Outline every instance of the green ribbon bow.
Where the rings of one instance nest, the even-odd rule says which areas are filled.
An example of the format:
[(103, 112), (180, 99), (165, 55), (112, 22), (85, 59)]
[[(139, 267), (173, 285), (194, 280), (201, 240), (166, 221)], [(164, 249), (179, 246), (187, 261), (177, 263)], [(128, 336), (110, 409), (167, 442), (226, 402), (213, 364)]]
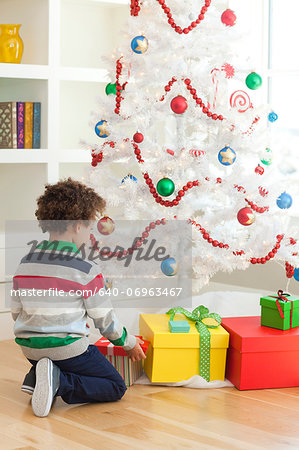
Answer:
[[(174, 319), (175, 314), (179, 313), (182, 314), (191, 321), (195, 322), (195, 326), (199, 334), (200, 338), (200, 354), (199, 375), (209, 382), (210, 380), (210, 360), (211, 340), (211, 336), (209, 328), (217, 328), (221, 323), (221, 318), (219, 314), (213, 313), (209, 313), (209, 309), (201, 304), (191, 312), (181, 307), (175, 307), (169, 310), (166, 314), (170, 315), (170, 320)], [(204, 319), (211, 319), (216, 319), (217, 324), (213, 325), (208, 324), (203, 322)]]

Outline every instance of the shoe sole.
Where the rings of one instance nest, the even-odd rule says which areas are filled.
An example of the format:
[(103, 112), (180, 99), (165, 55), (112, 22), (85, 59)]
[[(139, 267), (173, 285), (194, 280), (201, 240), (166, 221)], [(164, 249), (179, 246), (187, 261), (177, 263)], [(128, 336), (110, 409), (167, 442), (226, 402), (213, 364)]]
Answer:
[(43, 358), (37, 363), (36, 368), (36, 383), (32, 398), (32, 408), (35, 415), (39, 417), (45, 417), (49, 414), (51, 407), (53, 399), (52, 380), (53, 368), (53, 364), (51, 360), (47, 358)]

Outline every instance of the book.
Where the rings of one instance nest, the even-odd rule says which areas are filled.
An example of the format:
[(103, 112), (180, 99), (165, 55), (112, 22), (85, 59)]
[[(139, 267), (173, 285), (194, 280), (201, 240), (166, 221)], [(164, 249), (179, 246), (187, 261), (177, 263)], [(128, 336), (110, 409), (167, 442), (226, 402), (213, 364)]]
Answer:
[(18, 102), (17, 105), (17, 148), (22, 149), (24, 148), (24, 106), (25, 108), (24, 102)]
[(41, 148), (40, 147), (40, 132), (41, 112), (41, 103), (36, 101), (33, 105), (33, 138), (32, 148), (37, 149)]
[(0, 148), (13, 148), (14, 143), (14, 139), (13, 132), (14, 134), (13, 125), (13, 102), (0, 102)]
[(24, 133), (24, 137), (25, 135), (24, 142), (24, 148), (27, 149), (32, 149), (32, 145), (33, 125), (33, 102), (25, 102), (25, 112)]
[(16, 102), (12, 102), (12, 135), (13, 147), (11, 148), (17, 149), (17, 104)]

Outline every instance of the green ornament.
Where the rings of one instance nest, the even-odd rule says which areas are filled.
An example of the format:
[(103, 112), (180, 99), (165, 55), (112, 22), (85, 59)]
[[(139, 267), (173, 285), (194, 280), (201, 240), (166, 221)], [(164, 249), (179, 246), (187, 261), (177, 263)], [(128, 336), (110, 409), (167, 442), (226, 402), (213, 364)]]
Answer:
[(160, 195), (164, 197), (170, 196), (174, 191), (175, 190), (175, 186), (172, 180), (166, 177), (162, 179), (157, 183), (157, 190)]
[(108, 83), (105, 89), (106, 94), (108, 95), (112, 94), (116, 95), (117, 93), (116, 87), (116, 83), (112, 84), (114, 83)]
[(271, 149), (270, 148), (266, 148), (261, 157), (261, 161), (264, 165), (268, 166), (272, 164), (273, 153)]
[(249, 74), (246, 79), (246, 84), (249, 89), (255, 90), (261, 87), (262, 83), (262, 77), (258, 74), (254, 72), (253, 72)]

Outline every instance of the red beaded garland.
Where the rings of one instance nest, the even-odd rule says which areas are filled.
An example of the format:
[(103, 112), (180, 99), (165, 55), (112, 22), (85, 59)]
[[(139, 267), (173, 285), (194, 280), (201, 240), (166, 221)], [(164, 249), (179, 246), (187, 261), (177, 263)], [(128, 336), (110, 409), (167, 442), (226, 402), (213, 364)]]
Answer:
[(115, 110), (114, 110), (116, 114), (119, 114), (120, 110), (120, 105), (123, 98), (122, 96), (121, 98), (121, 91), (123, 88), (120, 83), (119, 80), (120, 76), (122, 72), (122, 63), (119, 61), (123, 58), (121, 57), (117, 60), (116, 67), (116, 92), (117, 90), (116, 99), (116, 106)]
[[(192, 86), (191, 81), (189, 78), (183, 79), (185, 78), (181, 78), (185, 81), (186, 86), (198, 106), (199, 105), (202, 109), (203, 113), (214, 120), (220, 120), (220, 121), (224, 120), (224, 117), (215, 113), (211, 112), (207, 106), (203, 103), (202, 99), (198, 97), (196, 93), (196, 89)], [(164, 88), (165, 92), (170, 92), (172, 86), (171, 81), (176, 81), (173, 77), (172, 79)], [(164, 101), (165, 100), (165, 96), (163, 95), (160, 99), (160, 101)], [(177, 98), (181, 96), (176, 97)]]
[[(251, 264), (264, 264), (272, 258), (274, 257), (280, 247), (280, 243), (284, 237), (284, 235), (277, 235), (277, 241), (273, 249), (265, 257), (259, 258), (250, 258)], [(208, 240), (206, 241), (216, 247), (228, 249), (230, 245), (226, 244), (220, 243), (216, 240), (213, 240), (203, 227), (198, 223), (197, 224), (194, 220), (188, 219), (188, 222), (196, 226), (197, 230), (201, 232), (203, 239)], [(286, 273), (288, 278), (291, 278), (294, 274), (294, 267), (287, 262), (286, 263)], [(236, 256), (246, 255), (242, 249), (241, 251), (233, 251), (232, 253)]]
[[(274, 257), (280, 247), (280, 243), (284, 237), (284, 235), (279, 235), (279, 233), (276, 237), (277, 241), (273, 249), (265, 257), (259, 258), (250, 258), (251, 264), (266, 264), (270, 259)], [(195, 222), (195, 220), (188, 219), (188, 222), (196, 226), (197, 230), (201, 232), (203, 237), (208, 243), (213, 245), (213, 247), (216, 247), (228, 249), (229, 245), (224, 243), (213, 240), (203, 227), (198, 223)], [(286, 261), (286, 274), (288, 278), (292, 278), (295, 272), (295, 268)], [(245, 255), (244, 249), (240, 251), (233, 251), (234, 256), (238, 256)]]
[(203, 239), (207, 240), (207, 242), (211, 244), (215, 247), (218, 247), (227, 249), (229, 248), (228, 244), (224, 244), (221, 242), (219, 242), (210, 237), (209, 233), (207, 233), (205, 229), (198, 223), (196, 223), (196, 221), (189, 219), (188, 218), (188, 222), (192, 224), (194, 226), (196, 226), (197, 230), (201, 232), (202, 234)]
[(287, 278), (292, 278), (293, 274), (294, 276), (295, 271), (294, 266), (290, 265), (287, 261), (285, 264), (286, 274)]
[[(167, 6), (164, 0), (157, 0), (168, 19), (168, 23), (170, 23), (172, 28), (179, 34), (187, 34), (195, 28), (199, 24), (203, 21), (205, 17), (205, 13), (207, 12), (209, 7), (211, 3), (211, 0), (205, 0), (205, 3), (200, 12), (196, 20), (191, 22), (189, 26), (182, 29), (181, 27), (177, 25), (172, 17), (171, 9)], [(138, 1), (139, 0), (131, 0), (131, 15), (137, 16), (140, 9)], [(137, 8), (139, 8), (138, 12), (136, 13)], [(137, 1), (137, 5), (136, 6), (136, 1)], [(170, 22), (171, 19), (171, 24)]]
[(140, 12), (139, 0), (131, 0), (130, 11), (131, 16), (138, 16), (139, 10)]
[[(142, 237), (138, 238), (135, 238), (135, 243), (132, 248), (128, 248), (127, 250), (116, 252), (106, 251), (104, 250), (99, 253), (103, 256), (108, 256), (108, 258), (111, 258), (117, 256), (115, 257), (120, 258), (123, 256), (128, 254), (132, 254), (134, 250), (135, 250), (142, 245), (145, 240), (145, 238), (149, 236), (149, 232), (157, 226), (166, 224), (166, 220), (167, 219), (163, 218), (161, 220), (157, 220), (154, 222), (150, 222), (149, 226), (145, 227), (145, 231), (142, 233)], [(90, 233), (90, 239), (92, 246), (95, 250), (99, 251), (99, 248), (97, 246), (97, 242), (94, 235)]]
[[(246, 197), (245, 200), (249, 205), (252, 209), (253, 210), (258, 213), (262, 213), (261, 214), (267, 211), (269, 211), (269, 207), (267, 206), (263, 207), (259, 207), (251, 201), (249, 201)], [(245, 190), (244, 194), (246, 192)]]
[(265, 257), (259, 258), (251, 258), (250, 261), (252, 264), (256, 264), (259, 263), (264, 264), (271, 259), (274, 258), (278, 248), (280, 248), (280, 243), (284, 236), (282, 235), (277, 235), (276, 240), (277, 238), (277, 242), (273, 248)]
[[(92, 160), (91, 164), (94, 168), (95, 167), (99, 164), (98, 163), (102, 162), (103, 157), (103, 153), (101, 152), (97, 154), (94, 153), (94, 151), (93, 149), (91, 153), (92, 157)], [(107, 142), (106, 143), (107, 145)]]

